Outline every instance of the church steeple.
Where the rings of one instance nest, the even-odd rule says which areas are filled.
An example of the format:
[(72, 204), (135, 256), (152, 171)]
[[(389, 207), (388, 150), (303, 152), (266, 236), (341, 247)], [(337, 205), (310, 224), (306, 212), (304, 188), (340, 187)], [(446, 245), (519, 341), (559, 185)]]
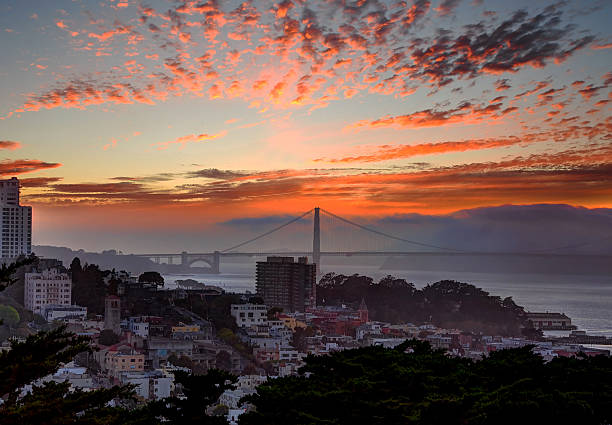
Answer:
[(366, 304), (364, 298), (362, 298), (358, 311), (360, 320), (361, 322), (366, 323), (369, 321), (368, 313), (368, 309)]

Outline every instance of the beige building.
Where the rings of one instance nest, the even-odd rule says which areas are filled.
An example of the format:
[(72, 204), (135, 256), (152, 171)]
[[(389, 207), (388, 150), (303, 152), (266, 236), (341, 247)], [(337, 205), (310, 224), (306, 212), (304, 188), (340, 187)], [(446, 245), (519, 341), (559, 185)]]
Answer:
[(132, 351), (133, 352), (124, 353), (118, 352), (110, 354), (107, 358), (108, 368), (109, 374), (114, 377), (119, 377), (122, 372), (136, 372), (144, 370), (144, 354), (139, 353)]
[(67, 306), (71, 305), (71, 292), (72, 282), (70, 276), (56, 268), (52, 268), (39, 272), (25, 273), (24, 303), (25, 307), (35, 313), (42, 314), (43, 308), (48, 305)]
[(94, 352), (94, 358), (100, 365), (103, 371), (107, 372), (108, 375), (117, 378), (121, 375), (122, 372), (137, 372), (144, 371), (145, 355), (133, 349), (129, 344), (121, 343), (107, 347), (103, 347), (99, 350)]

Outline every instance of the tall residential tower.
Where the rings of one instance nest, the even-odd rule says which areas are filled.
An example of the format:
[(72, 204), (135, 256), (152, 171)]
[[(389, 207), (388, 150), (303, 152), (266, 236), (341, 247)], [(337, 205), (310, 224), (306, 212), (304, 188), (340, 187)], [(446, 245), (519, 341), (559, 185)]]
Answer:
[(31, 251), (32, 219), (32, 208), (29, 206), (20, 206), (19, 201), (19, 180), (14, 177), (10, 179), (0, 180), (0, 204), (2, 228), (2, 232), (0, 238), (0, 257), (3, 259), (11, 259), (23, 255), (29, 255)]
[(296, 263), (293, 257), (268, 257), (266, 262), (257, 262), (256, 277), (256, 286), (257, 294), (262, 297), (266, 306), (283, 308), (284, 312), (303, 312), (305, 309), (316, 305), (316, 265), (308, 262), (307, 257), (300, 257)]

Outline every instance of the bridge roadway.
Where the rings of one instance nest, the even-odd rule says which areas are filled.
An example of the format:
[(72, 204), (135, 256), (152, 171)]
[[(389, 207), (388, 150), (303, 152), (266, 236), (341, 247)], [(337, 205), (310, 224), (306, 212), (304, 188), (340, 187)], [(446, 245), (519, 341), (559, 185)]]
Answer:
[[(422, 251), (320, 251), (320, 257), (355, 257), (376, 256), (395, 257), (399, 256), (410, 257), (437, 257), (441, 259), (452, 257), (501, 257), (553, 259), (561, 260), (566, 259), (568, 265), (578, 257), (586, 259), (591, 258), (597, 261), (612, 265), (612, 255), (576, 255), (535, 252), (445, 252)], [(192, 253), (184, 252), (180, 253), (146, 254), (131, 254), (137, 257), (146, 258), (159, 264), (164, 260), (170, 265), (180, 266), (183, 272), (187, 272), (196, 262), (203, 262), (209, 265), (209, 273), (220, 273), (221, 257), (256, 257), (279, 256), (291, 256), (295, 257), (304, 256), (313, 257), (313, 253), (309, 251), (265, 252), (222, 252), (216, 251), (211, 253)]]
[[(321, 251), (321, 256), (514, 256), (537, 257), (554, 257), (558, 258), (563, 257), (608, 257), (612, 259), (611, 255), (583, 254), (559, 254), (531, 252), (480, 252), (476, 251), (472, 252), (454, 252), (412, 251)], [(249, 257), (282, 256), (312, 256), (312, 251), (262, 252), (221, 252), (217, 251), (206, 253), (167, 253), (159, 254), (155, 253), (149, 254), (126, 254), (132, 256), (144, 258), (175, 258), (180, 257), (185, 254), (190, 257), (202, 257), (218, 255), (224, 257)]]

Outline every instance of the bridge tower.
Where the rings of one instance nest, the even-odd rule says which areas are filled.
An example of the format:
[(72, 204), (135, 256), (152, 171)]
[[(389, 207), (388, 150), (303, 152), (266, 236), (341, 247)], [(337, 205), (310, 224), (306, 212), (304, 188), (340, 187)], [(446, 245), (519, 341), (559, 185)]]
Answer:
[(321, 269), (320, 268), (320, 256), (321, 258), (320, 249), (320, 208), (315, 206), (314, 211), (314, 222), (313, 245), (312, 258), (314, 263), (316, 264), (317, 275), (320, 274)]
[(219, 272), (220, 274), (220, 252), (218, 251), (214, 251), (213, 256), (213, 262), (211, 265), (212, 273), (218, 274)]

